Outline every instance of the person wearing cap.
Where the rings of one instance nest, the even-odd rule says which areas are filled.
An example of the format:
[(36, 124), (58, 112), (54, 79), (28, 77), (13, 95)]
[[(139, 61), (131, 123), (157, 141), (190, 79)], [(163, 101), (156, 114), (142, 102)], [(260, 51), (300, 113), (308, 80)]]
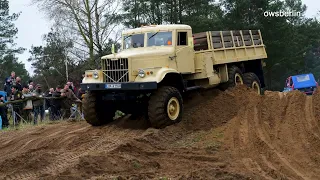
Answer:
[[(19, 102), (15, 103), (12, 103), (13, 110), (16, 114), (15, 113), (15, 118), (14, 120), (15, 124), (19, 125), (19, 124), (21, 120), (22, 111), (23, 107), (23, 102)], [(17, 86), (15, 85), (13, 85), (11, 89), (12, 91), (12, 92), (11, 96), (10, 101), (15, 101), (24, 99), (24, 97), (21, 91), (19, 91)]]
[(41, 123), (44, 119), (44, 114), (45, 116), (44, 109), (44, 102), (42, 94), (42, 88), (40, 84), (37, 84), (34, 91), (32, 93), (33, 96), (39, 98), (37, 99), (32, 102), (33, 106), (34, 118), (34, 124), (38, 124), (38, 117), (40, 114), (40, 117)]

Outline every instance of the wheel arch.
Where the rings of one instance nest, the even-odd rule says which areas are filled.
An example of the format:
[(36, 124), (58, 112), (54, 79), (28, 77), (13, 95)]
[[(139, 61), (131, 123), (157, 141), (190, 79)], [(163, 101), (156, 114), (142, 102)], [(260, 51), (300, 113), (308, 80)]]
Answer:
[(181, 93), (185, 91), (185, 86), (184, 84), (182, 75), (178, 73), (170, 72), (166, 74), (165, 75), (162, 79), (158, 84), (159, 84), (159, 87), (164, 86), (172, 86), (177, 88), (180, 92)]

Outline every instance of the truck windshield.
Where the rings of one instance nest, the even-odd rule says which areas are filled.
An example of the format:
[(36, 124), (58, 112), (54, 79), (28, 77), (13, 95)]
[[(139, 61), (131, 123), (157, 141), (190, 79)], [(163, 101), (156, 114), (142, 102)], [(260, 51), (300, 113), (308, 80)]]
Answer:
[(147, 33), (147, 39), (148, 37), (147, 44), (148, 47), (153, 46), (168, 46), (172, 45), (172, 32), (154, 32), (152, 33)]
[(133, 48), (144, 47), (144, 34), (136, 34), (132, 35), (124, 36), (124, 47), (122, 48), (126, 49)]

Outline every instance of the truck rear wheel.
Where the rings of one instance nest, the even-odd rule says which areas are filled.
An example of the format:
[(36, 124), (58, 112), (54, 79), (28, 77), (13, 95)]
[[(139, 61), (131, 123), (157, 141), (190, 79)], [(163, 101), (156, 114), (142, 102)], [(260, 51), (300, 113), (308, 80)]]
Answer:
[(116, 109), (114, 105), (110, 102), (103, 102), (101, 97), (96, 93), (92, 92), (87, 92), (89, 93), (86, 93), (84, 98), (83, 101), (83, 112), (85, 120), (90, 124), (94, 126), (100, 126), (108, 123), (112, 121), (113, 121), (113, 117), (115, 116)]
[(218, 87), (222, 90), (225, 90), (229, 88), (234, 87), (237, 85), (242, 84), (244, 84), (243, 75), (239, 67), (238, 67), (234, 65), (228, 68), (228, 78), (229, 78), (228, 82), (222, 84)]
[(249, 87), (253, 89), (255, 91), (260, 95), (261, 95), (261, 84), (259, 79), (257, 75), (251, 72), (247, 73), (244, 73), (243, 77), (244, 79), (244, 84)]
[(183, 108), (183, 100), (181, 95), (178, 89), (174, 87), (164, 86), (160, 88), (155, 92), (155, 93), (151, 95), (149, 102), (148, 111), (148, 115), (151, 126), (155, 128), (163, 128), (170, 125), (180, 122), (182, 118)]

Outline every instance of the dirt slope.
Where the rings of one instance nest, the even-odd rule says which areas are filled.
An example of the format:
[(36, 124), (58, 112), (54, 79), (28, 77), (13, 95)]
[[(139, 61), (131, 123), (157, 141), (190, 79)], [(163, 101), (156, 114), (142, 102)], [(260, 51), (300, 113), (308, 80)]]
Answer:
[(293, 92), (286, 95), (276, 92), (267, 92), (265, 96), (257, 96), (242, 87), (228, 92), (211, 91), (188, 100), (185, 113), (184, 120), (179, 124), (160, 130), (150, 128), (141, 120), (130, 121), (126, 118), (117, 121), (109, 126), (94, 128), (84, 122), (62, 123), (11, 132), (0, 132), (0, 179), (115, 179), (159, 179), (160, 177), (178, 179), (320, 179), (320, 120), (320, 95), (306, 97), (303, 93)]

